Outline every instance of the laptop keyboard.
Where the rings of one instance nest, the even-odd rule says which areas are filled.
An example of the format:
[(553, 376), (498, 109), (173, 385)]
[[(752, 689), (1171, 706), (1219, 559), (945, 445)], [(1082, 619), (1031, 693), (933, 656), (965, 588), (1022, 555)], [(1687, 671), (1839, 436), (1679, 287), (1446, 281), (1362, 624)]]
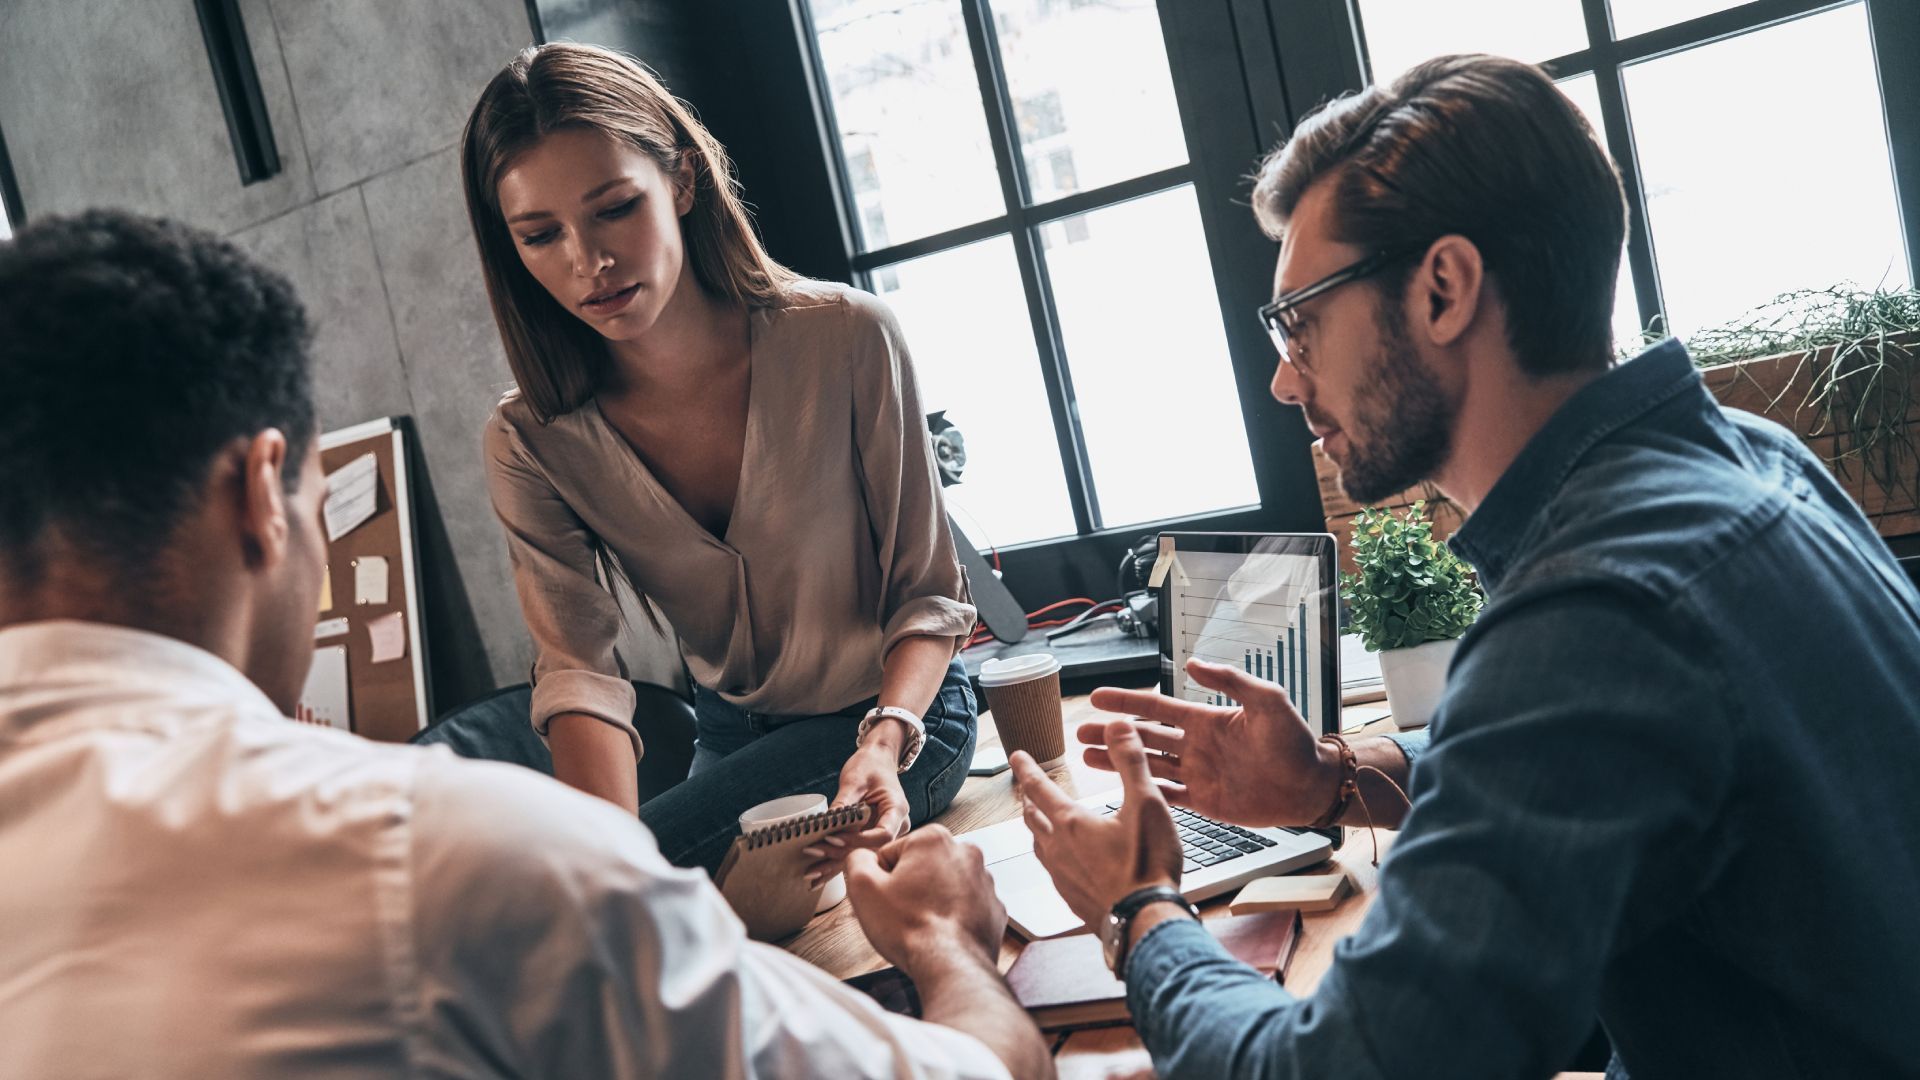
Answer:
[[(1191, 873), (1197, 870), (1275, 846), (1275, 841), (1248, 830), (1212, 819), (1173, 805), (1171, 812), (1182, 847), (1184, 857), (1182, 873)], [(1122, 803), (1117, 801), (1106, 804), (1106, 814), (1116, 813)]]

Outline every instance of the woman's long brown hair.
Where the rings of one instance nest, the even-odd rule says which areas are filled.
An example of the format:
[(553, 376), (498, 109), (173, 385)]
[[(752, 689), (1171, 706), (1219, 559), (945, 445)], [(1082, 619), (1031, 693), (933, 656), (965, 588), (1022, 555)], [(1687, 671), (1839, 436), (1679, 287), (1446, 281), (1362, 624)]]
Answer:
[(691, 163), (693, 206), (681, 220), (687, 255), (696, 281), (709, 295), (750, 306), (776, 306), (797, 276), (769, 256), (753, 228), (726, 152), (705, 128), (639, 61), (613, 50), (575, 43), (554, 43), (525, 49), (488, 83), (469, 117), (462, 139), (462, 182), (492, 307), (510, 367), (524, 399), (543, 423), (588, 402), (604, 380), (611, 357), (604, 340), (594, 329), (555, 300), (523, 266), (497, 201), (498, 179), (515, 158), (552, 131), (569, 128), (594, 130), (627, 142), (646, 154), (671, 178)]

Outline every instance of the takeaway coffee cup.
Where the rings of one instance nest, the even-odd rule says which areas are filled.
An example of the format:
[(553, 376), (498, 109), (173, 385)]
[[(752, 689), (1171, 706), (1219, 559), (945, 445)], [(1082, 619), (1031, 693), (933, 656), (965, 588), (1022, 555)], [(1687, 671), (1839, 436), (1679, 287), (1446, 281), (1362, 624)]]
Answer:
[[(825, 811), (829, 807), (826, 796), (815, 794), (800, 794), (764, 802), (740, 814), (739, 825), (743, 832), (752, 827), (783, 821)], [(816, 914), (830, 909), (845, 899), (846, 889), (843, 875), (837, 874), (821, 883), (821, 891), (816, 903)]]
[(1022, 749), (1043, 766), (1055, 764), (1066, 755), (1060, 687), (1060, 663), (1048, 653), (987, 660), (982, 666), (979, 678), (1004, 749), (1009, 753)]

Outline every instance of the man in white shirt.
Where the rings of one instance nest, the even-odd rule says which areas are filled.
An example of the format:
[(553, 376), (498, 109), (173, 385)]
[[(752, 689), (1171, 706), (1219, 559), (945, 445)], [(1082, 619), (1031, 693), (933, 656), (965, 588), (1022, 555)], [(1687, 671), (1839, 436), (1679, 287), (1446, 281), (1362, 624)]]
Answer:
[[(388, 746), (286, 720), (308, 668), (325, 549), (305, 318), (288, 285), (214, 237), (169, 222), (98, 212), (28, 226), (0, 253), (0, 691), (0, 1076), (1026, 1076), (1052, 1073), (1044, 1044), (995, 971), (1003, 919), (977, 852), (967, 859), (943, 830), (927, 829), (849, 862), (849, 891), (871, 942), (916, 980), (929, 1024), (895, 1016), (790, 954), (752, 942), (703, 875), (670, 867), (633, 817), (526, 770), (461, 760), (442, 750)], [(940, 1024), (964, 1015), (971, 1035)]]

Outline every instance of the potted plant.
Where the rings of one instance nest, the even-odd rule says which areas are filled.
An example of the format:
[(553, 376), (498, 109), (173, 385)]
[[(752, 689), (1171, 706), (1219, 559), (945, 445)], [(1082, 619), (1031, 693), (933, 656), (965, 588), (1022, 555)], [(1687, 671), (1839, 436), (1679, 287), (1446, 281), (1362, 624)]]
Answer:
[(1372, 508), (1361, 510), (1354, 521), (1350, 544), (1357, 573), (1341, 575), (1341, 596), (1349, 604), (1350, 624), (1367, 650), (1378, 653), (1389, 706), (1396, 727), (1403, 729), (1426, 725), (1444, 689), (1446, 672), (1459, 639), (1476, 618), (1485, 600), (1470, 568), (1434, 536), (1424, 501), (1414, 501), (1403, 513)]

